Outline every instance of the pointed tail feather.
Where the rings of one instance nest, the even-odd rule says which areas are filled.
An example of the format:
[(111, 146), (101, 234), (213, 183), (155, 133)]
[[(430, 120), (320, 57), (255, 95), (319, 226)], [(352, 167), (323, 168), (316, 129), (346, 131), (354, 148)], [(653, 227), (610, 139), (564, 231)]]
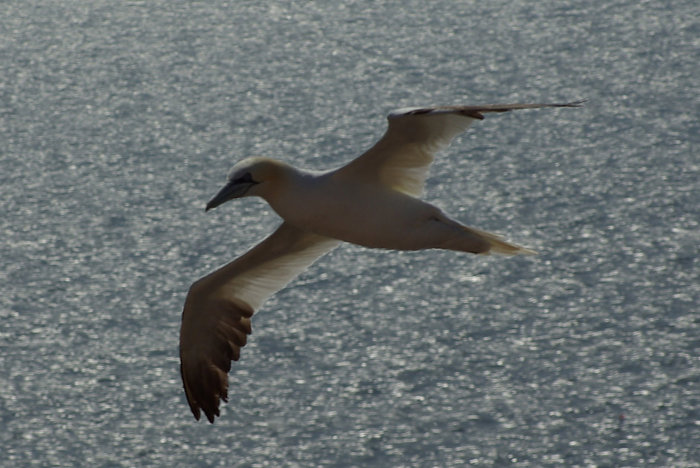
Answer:
[(500, 236), (489, 232), (471, 228), (466, 228), (469, 232), (479, 237), (489, 244), (489, 249), (479, 253), (479, 254), (486, 255), (493, 253), (505, 255), (537, 255), (536, 251), (504, 241)]

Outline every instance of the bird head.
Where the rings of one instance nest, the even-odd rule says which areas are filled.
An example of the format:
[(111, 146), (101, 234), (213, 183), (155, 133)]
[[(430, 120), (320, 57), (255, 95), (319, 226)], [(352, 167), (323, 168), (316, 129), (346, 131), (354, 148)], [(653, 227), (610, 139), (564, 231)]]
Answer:
[(207, 203), (205, 211), (212, 209), (230, 200), (248, 196), (263, 195), (265, 186), (270, 185), (271, 182), (278, 177), (282, 163), (266, 158), (255, 157), (245, 159), (237, 163), (230, 171), (226, 185)]

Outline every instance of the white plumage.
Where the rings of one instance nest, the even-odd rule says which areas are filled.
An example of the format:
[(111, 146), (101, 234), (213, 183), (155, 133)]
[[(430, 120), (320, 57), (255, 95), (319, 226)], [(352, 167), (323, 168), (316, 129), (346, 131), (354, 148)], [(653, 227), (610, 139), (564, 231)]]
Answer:
[(452, 139), (485, 113), (546, 107), (579, 107), (583, 101), (561, 104), (520, 104), (406, 108), (389, 113), (389, 128), (382, 138), (365, 153), (341, 168), (326, 172), (307, 172), (270, 158), (248, 158), (235, 165), (224, 188), (207, 204), (207, 211), (233, 198), (256, 196), (263, 197), (284, 220), (278, 229), (246, 254), (194, 283), (186, 298), (182, 319), (180, 342), (181, 373), (188, 402), (196, 419), (204, 412), (211, 423), (219, 413), (220, 400), (227, 400), (228, 376), (231, 360), (237, 360), (251, 330), (251, 317), (267, 298), (283, 287), (318, 258), (344, 241), (374, 248), (409, 250), (437, 248), (476, 253), (527, 254), (533, 251), (504, 241), (496, 235), (465, 226), (450, 218), (438, 208), (417, 198), (422, 193), (428, 170), (436, 152), (448, 146)]

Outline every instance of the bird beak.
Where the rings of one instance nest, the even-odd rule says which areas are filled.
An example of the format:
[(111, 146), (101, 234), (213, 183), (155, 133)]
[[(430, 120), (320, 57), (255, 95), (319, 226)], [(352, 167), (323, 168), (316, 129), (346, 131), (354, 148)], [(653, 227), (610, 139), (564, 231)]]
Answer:
[(207, 203), (205, 211), (212, 209), (230, 200), (241, 197), (256, 183), (252, 182), (230, 181)]

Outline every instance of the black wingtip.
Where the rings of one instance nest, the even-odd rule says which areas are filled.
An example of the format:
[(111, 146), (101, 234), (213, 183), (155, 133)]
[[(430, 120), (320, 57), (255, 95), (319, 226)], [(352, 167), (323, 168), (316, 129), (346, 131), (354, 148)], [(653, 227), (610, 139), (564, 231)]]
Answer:
[(582, 99), (574, 101), (563, 105), (563, 107), (581, 107), (589, 100), (587, 99)]

